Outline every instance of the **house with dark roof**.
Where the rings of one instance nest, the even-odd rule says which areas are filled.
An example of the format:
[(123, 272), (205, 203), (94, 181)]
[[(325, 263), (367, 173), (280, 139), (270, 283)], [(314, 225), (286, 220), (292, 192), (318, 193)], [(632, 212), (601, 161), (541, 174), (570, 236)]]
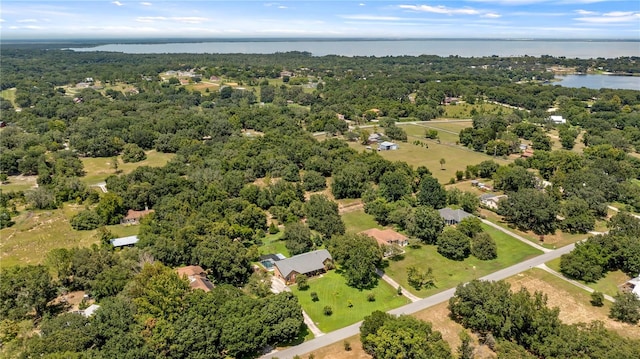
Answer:
[(452, 209), (448, 207), (444, 208), (438, 210), (439, 214), (444, 220), (447, 225), (454, 225), (458, 224), (465, 218), (469, 217), (473, 217), (473, 215), (461, 209)]
[(274, 262), (274, 275), (289, 284), (296, 282), (296, 276), (302, 274), (309, 276), (313, 276), (325, 272), (333, 266), (333, 260), (331, 255), (326, 249), (322, 249), (297, 255), (292, 257)]
[(187, 266), (185, 267), (177, 268), (176, 271), (181, 278), (186, 278), (189, 282), (189, 286), (193, 289), (199, 289), (203, 290), (207, 292), (214, 288), (213, 283), (208, 279), (207, 274), (202, 267), (198, 266)]

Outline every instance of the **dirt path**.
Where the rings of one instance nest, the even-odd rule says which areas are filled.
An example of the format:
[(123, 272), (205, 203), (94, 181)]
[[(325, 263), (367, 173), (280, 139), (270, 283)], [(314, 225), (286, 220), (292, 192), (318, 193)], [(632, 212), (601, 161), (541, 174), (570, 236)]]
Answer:
[(347, 205), (341, 206), (339, 208), (339, 214), (347, 213), (356, 211), (360, 210), (364, 208), (364, 204), (362, 202), (358, 201)]

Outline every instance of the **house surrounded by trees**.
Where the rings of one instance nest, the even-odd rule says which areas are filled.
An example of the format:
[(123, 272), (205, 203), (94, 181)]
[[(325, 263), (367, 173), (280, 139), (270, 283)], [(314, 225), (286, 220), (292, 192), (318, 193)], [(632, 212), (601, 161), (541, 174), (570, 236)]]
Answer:
[(313, 276), (324, 272), (332, 267), (333, 263), (332, 255), (325, 249), (305, 253), (281, 260), (274, 263), (275, 268), (274, 273), (276, 277), (282, 279), (288, 284), (292, 284), (296, 282), (296, 276), (302, 274), (309, 276)]

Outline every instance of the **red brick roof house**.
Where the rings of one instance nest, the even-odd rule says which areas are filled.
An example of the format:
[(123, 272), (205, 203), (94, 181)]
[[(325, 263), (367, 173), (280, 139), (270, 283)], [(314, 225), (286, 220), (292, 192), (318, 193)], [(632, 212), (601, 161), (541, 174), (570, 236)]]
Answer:
[(199, 289), (204, 290), (206, 293), (215, 287), (207, 277), (207, 273), (199, 266), (187, 266), (185, 267), (177, 268), (176, 271), (181, 278), (186, 278), (189, 282), (189, 286), (193, 289)]
[(406, 246), (409, 242), (407, 237), (402, 234), (395, 231), (391, 229), (385, 229), (381, 230), (376, 228), (373, 228), (360, 232), (360, 234), (364, 234), (375, 239), (380, 245), (393, 245)]
[(153, 208), (152, 210), (146, 209), (142, 211), (138, 211), (130, 209), (125, 217), (121, 220), (121, 224), (126, 225), (135, 225), (139, 224), (141, 218), (142, 218), (150, 213), (154, 212)]

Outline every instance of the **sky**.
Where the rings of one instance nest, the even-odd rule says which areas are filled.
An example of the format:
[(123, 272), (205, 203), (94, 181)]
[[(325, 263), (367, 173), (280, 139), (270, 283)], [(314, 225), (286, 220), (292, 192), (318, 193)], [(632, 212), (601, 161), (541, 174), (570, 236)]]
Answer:
[(147, 1), (109, 0), (60, 1), (2, 0), (0, 4), (0, 39), (53, 39), (124, 38), (175, 38), (312, 37), (349, 38), (359, 37), (410, 38), (488, 38), (529, 39), (533, 38), (592, 39), (629, 39), (640, 40), (640, 0), (476, 0), (454, 1), (447, 0), (425, 1), (292, 1), (283, 0), (278, 2), (235, 0), (165, 1), (151, 0)]

